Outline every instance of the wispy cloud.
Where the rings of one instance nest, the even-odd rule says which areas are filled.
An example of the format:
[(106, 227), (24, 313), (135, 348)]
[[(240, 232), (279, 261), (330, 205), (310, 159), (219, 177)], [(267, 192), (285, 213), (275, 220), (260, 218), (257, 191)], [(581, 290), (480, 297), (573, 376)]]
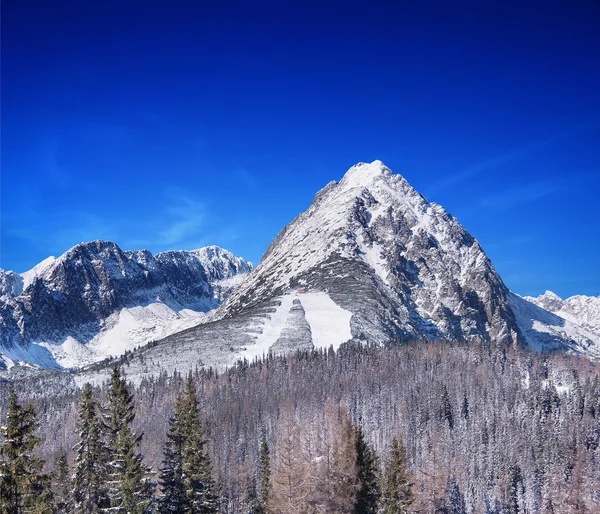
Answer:
[(490, 169), (510, 162), (516, 160), (529, 154), (540, 148), (544, 147), (574, 134), (582, 130), (595, 127), (595, 125), (580, 125), (573, 128), (562, 131), (555, 134), (548, 138), (533, 142), (499, 155), (485, 159), (447, 176), (444, 179), (430, 185), (427, 190), (429, 194), (436, 191), (444, 189), (481, 174)]
[(532, 202), (556, 191), (557, 187), (551, 183), (546, 181), (533, 183), (503, 191), (502, 192), (484, 197), (480, 200), (481, 207), (496, 208), (510, 208), (523, 203)]
[(207, 207), (206, 203), (192, 196), (181, 189), (167, 189), (166, 196), (166, 203), (162, 217), (156, 222), (163, 227), (157, 231), (156, 244), (160, 245), (169, 246), (188, 242), (192, 239), (197, 238), (205, 222), (207, 214)]
[(164, 204), (155, 206), (152, 215), (147, 217), (143, 220), (135, 220), (127, 229), (127, 233), (120, 238), (124, 245), (131, 249), (150, 248), (159, 251), (170, 249), (189, 249), (201, 246), (205, 243), (209, 214), (209, 202), (202, 199), (180, 188), (168, 188), (164, 194)]

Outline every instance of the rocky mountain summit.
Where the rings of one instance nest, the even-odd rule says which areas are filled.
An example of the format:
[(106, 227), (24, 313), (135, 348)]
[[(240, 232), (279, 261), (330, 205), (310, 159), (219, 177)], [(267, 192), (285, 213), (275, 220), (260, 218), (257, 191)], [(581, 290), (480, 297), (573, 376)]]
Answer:
[(114, 242), (94, 241), (77, 245), (58, 258), (50, 257), (23, 275), (0, 270), (0, 351), (6, 366), (15, 361), (24, 361), (48, 367), (80, 365), (112, 355), (118, 355), (138, 345), (198, 323), (202, 313), (215, 309), (231, 290), (233, 277), (247, 274), (251, 269), (251, 265), (227, 251), (214, 246), (192, 251), (170, 251), (153, 255), (148, 251), (123, 251)]

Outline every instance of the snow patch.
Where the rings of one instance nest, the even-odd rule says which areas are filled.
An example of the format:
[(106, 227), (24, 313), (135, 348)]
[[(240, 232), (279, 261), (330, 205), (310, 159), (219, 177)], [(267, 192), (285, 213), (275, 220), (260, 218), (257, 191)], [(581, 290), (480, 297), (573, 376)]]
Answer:
[(352, 337), (350, 326), (350, 321), (353, 314), (337, 305), (326, 292), (307, 292), (309, 293), (299, 294), (298, 297), (305, 311), (305, 317), (311, 328), (312, 338), (315, 348), (328, 348), (333, 345), (334, 351), (338, 349), (342, 343), (349, 341)]

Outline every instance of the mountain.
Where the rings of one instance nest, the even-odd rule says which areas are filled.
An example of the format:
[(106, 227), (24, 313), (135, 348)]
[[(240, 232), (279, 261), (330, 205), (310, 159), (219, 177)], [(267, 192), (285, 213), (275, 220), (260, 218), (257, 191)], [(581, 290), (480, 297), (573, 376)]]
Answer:
[[(594, 297), (579, 295), (563, 300), (553, 292), (547, 291), (542, 295), (536, 298), (530, 297), (519, 298), (513, 294), (513, 301), (518, 302), (515, 308), (528, 312), (537, 331), (530, 345), (535, 348), (546, 341), (546, 346), (559, 346), (567, 340), (571, 349), (579, 353), (588, 354), (594, 357), (600, 357), (600, 297)], [(554, 339), (554, 345), (550, 340)]]
[(123, 251), (115, 243), (104, 241), (80, 243), (58, 258), (50, 257), (22, 275), (0, 269), (0, 360), (6, 367), (21, 361), (48, 367), (71, 367), (91, 363), (109, 356), (116, 356), (137, 346), (201, 322), (205, 313), (217, 307), (241, 278), (251, 270), (252, 265), (218, 247), (213, 246), (191, 251), (170, 251), (153, 255), (148, 251)]
[(176, 333), (141, 350), (128, 360), (131, 373), (150, 373), (148, 361), (168, 370), (205, 365), (227, 366), (242, 357), (250, 359), (272, 352), (287, 352), (299, 349), (338, 347), (348, 341), (386, 345), (418, 339), (464, 342), (477, 340), (555, 350), (560, 349), (600, 357), (600, 339), (582, 327), (531, 303), (508, 290), (479, 244), (453, 216), (415, 191), (402, 176), (395, 174), (380, 161), (353, 166), (339, 182), (332, 182), (318, 192), (309, 208), (286, 226), (272, 242), (259, 264), (232, 293), (215, 313), (210, 322)]
[(592, 332), (600, 335), (600, 296), (597, 297), (581, 295), (573, 296), (564, 300), (551, 291), (547, 291), (536, 298), (530, 297), (523, 297), (528, 301), (541, 307)]
[[(230, 366), (241, 358), (251, 359), (271, 353), (334, 347), (350, 342), (388, 345), (419, 339), (458, 342), (483, 341), (503, 345), (518, 345), (535, 349), (560, 350), (600, 357), (600, 336), (593, 324), (593, 306), (589, 319), (574, 313), (584, 301), (574, 301), (555, 309), (549, 302), (525, 299), (509, 291), (476, 239), (440, 205), (426, 200), (402, 176), (393, 173), (380, 161), (353, 165), (339, 182), (332, 182), (317, 193), (311, 205), (278, 233), (255, 269), (215, 246), (194, 252), (167, 252), (153, 257), (149, 252), (123, 252), (113, 243), (97, 242), (79, 245), (57, 260), (48, 259), (21, 277), (9, 272), (0, 275), (0, 283), (13, 317), (2, 317), (24, 341), (45, 341), (34, 346), (51, 350), (54, 361), (64, 366), (80, 365), (108, 355), (118, 355), (140, 343), (153, 340), (127, 357), (128, 373), (133, 378), (156, 374), (160, 369), (182, 371), (199, 366)], [(119, 339), (125, 330), (129, 337), (126, 345)], [(4, 348), (9, 348), (12, 341), (2, 337)]]

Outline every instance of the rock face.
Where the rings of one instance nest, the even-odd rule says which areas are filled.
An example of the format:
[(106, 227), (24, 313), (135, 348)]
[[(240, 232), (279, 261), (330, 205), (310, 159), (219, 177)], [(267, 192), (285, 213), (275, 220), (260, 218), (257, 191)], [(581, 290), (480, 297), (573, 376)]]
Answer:
[[(135, 309), (128, 331), (136, 331), (136, 319), (150, 317), (150, 325), (159, 323), (164, 319), (175, 330), (183, 328), (177, 321), (184, 318), (195, 323), (200, 322), (195, 314), (217, 308), (230, 290), (226, 282), (236, 275), (249, 273), (251, 265), (218, 247), (209, 247), (198, 250), (159, 253), (155, 257), (148, 251), (123, 251), (113, 242), (95, 241), (77, 245), (57, 259), (49, 258), (21, 276), (11, 272), (0, 272), (0, 351), (11, 360), (22, 360), (46, 366), (58, 365), (67, 361), (69, 365), (77, 365), (78, 356), (64, 355), (74, 353), (64, 346), (65, 342), (76, 349), (85, 363), (95, 360), (94, 355), (86, 355), (86, 345), (93, 341), (98, 350), (102, 346), (97, 337), (120, 323), (117, 315)], [(128, 341), (120, 341), (126, 346), (122, 351), (147, 341), (143, 334)], [(167, 334), (158, 329), (157, 334), (161, 337), (170, 333), (167, 327)], [(96, 351), (98, 359), (106, 356), (104, 352)], [(116, 347), (109, 355), (120, 352)]]

